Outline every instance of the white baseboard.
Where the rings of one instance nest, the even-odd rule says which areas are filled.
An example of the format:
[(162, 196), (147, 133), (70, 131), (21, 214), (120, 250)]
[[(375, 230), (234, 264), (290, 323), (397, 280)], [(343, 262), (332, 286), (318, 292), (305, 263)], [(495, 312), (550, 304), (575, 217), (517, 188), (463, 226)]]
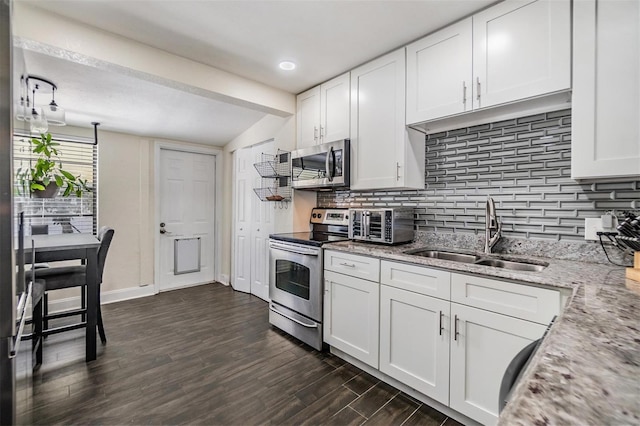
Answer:
[(227, 274), (220, 274), (219, 277), (218, 282), (227, 286), (231, 285), (230, 284), (229, 275)]
[[(155, 295), (154, 285), (145, 285), (147, 286), (134, 287), (103, 292), (101, 294), (101, 304), (105, 304), (144, 297)], [(63, 311), (80, 307), (80, 297), (78, 296), (55, 300), (49, 300), (49, 312)]]

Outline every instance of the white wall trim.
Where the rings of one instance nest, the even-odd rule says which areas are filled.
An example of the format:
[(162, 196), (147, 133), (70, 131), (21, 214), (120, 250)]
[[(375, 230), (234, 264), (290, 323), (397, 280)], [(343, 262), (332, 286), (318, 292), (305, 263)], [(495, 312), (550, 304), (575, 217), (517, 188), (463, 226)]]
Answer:
[[(221, 281), (221, 258), (220, 251), (222, 247), (221, 221), (223, 216), (223, 193), (222, 188), (223, 170), (223, 149), (214, 147), (190, 145), (167, 141), (154, 141), (154, 222), (152, 229), (157, 230), (160, 222), (160, 154), (162, 149), (184, 152), (213, 155), (215, 158), (215, 202), (216, 206), (214, 210), (214, 251), (213, 255), (214, 275), (214, 280)], [(154, 285), (155, 293), (160, 292), (160, 239), (157, 237), (158, 233), (154, 231)]]
[[(108, 291), (101, 293), (101, 305), (117, 302), (156, 295), (154, 285), (146, 285), (138, 287), (133, 287)], [(49, 300), (49, 312), (56, 312), (80, 308), (80, 295), (56, 300)]]

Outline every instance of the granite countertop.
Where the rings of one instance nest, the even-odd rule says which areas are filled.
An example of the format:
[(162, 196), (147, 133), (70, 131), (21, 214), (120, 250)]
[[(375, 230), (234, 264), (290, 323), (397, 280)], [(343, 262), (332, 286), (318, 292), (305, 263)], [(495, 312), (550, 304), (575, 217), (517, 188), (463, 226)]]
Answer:
[[(407, 250), (425, 246), (424, 241), (396, 246), (387, 246), (346, 241), (326, 245), (325, 248), (393, 260), (408, 262), (426, 266), (544, 286), (571, 289), (572, 295), (535, 355), (514, 391), (512, 399), (499, 418), (498, 425), (551, 425), (558, 424), (601, 425), (640, 424), (640, 283), (624, 278), (624, 268), (614, 265), (518, 255), (517, 258), (550, 264), (542, 272), (521, 272), (403, 254)], [(451, 246), (436, 246), (429, 244), (429, 249), (452, 250)]]

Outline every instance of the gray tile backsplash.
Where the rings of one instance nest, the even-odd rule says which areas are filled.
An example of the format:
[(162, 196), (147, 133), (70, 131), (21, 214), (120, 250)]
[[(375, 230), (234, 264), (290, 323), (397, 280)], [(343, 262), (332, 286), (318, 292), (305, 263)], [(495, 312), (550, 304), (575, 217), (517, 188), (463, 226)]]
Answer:
[(571, 110), (567, 109), (429, 135), (426, 138), (426, 190), (398, 191), (339, 191), (318, 193), (318, 205), (325, 207), (386, 206), (415, 206), (417, 214), (415, 221), (416, 230), (428, 232), (478, 233), (484, 229), (484, 206), (488, 194), (494, 198), (503, 226), (504, 237), (569, 241), (584, 241), (584, 217), (597, 217), (609, 210), (622, 211), (640, 209), (640, 179), (617, 182), (598, 181), (585, 183), (571, 180)]

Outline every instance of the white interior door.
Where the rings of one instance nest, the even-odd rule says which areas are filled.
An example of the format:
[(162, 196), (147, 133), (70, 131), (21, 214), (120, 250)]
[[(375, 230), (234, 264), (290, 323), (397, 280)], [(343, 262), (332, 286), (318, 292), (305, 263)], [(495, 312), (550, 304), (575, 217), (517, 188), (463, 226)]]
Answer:
[[(268, 246), (269, 234), (273, 232), (274, 214), (274, 203), (261, 201), (256, 195), (252, 193), (251, 224), (251, 237), (252, 241), (251, 246), (252, 253), (251, 258), (251, 293), (259, 297), (264, 300), (269, 300), (268, 296), (269, 276), (269, 248)], [(252, 146), (252, 155), (255, 162), (260, 162), (262, 153), (274, 154), (275, 150), (274, 145), (274, 141)], [(262, 181), (257, 172), (258, 171), (254, 171), (254, 183), (253, 187), (261, 187)]]
[(249, 292), (263, 299), (268, 301), (269, 269), (269, 250), (268, 246), (269, 234), (274, 232), (274, 204), (269, 202), (262, 202), (254, 192), (253, 188), (262, 187), (262, 181), (253, 164), (262, 161), (262, 153), (271, 154), (275, 153), (274, 140), (267, 142), (238, 150), (234, 153), (235, 157), (234, 182), (234, 203), (235, 215), (234, 234), (233, 270), (232, 287), (238, 291)]
[(251, 175), (255, 174), (255, 170), (252, 164), (253, 160), (252, 150), (250, 149), (241, 149), (234, 152), (234, 172), (235, 176), (234, 183), (234, 216), (235, 220), (234, 227), (235, 232), (234, 237), (233, 270), (233, 274), (231, 282), (233, 288), (238, 291), (249, 293), (251, 290), (251, 220), (251, 214), (252, 198), (257, 198), (252, 190), (253, 179)]
[[(157, 226), (160, 233), (159, 285), (159, 290), (164, 291), (214, 281), (215, 179), (215, 156), (210, 155), (160, 149), (159, 179), (160, 185), (159, 192), (160, 222)], [(179, 248), (175, 251), (176, 243)]]

